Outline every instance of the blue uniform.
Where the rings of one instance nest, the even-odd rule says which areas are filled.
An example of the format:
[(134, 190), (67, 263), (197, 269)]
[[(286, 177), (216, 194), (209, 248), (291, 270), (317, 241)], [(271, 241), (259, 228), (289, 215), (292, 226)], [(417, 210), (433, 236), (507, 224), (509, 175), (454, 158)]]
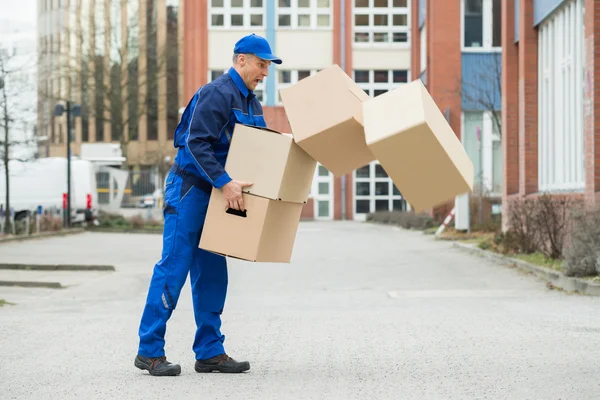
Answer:
[(220, 332), (221, 316), (225, 303), (228, 281), (227, 266), (225, 257), (198, 248), (212, 187), (220, 188), (231, 180), (224, 168), (234, 129), (236, 123), (266, 127), (261, 105), (253, 92), (248, 89), (235, 69), (231, 68), (227, 73), (199, 89), (188, 104), (174, 135), (174, 146), (179, 149), (174, 164), (165, 181), (163, 246), (161, 260), (155, 265), (139, 329), (140, 342), (138, 354), (150, 358), (164, 356), (166, 324), (177, 304), (181, 289), (189, 273), (197, 328), (193, 348), (197, 359), (206, 359), (224, 353), (224, 335)]

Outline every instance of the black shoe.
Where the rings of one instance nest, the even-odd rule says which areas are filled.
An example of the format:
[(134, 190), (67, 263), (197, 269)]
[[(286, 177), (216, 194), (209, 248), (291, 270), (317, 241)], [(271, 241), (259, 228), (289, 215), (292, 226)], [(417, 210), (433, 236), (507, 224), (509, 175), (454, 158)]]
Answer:
[(195, 370), (200, 373), (207, 372), (211, 372), (216, 371), (226, 373), (241, 373), (246, 371), (250, 369), (250, 365), (248, 361), (240, 362), (237, 361), (225, 354), (221, 354), (216, 356), (209, 359), (203, 360), (197, 360), (195, 364)]
[(142, 370), (148, 370), (151, 375), (156, 376), (173, 376), (181, 374), (181, 369), (180, 365), (171, 363), (167, 361), (165, 356), (153, 358), (149, 358), (137, 355), (133, 364), (138, 368)]

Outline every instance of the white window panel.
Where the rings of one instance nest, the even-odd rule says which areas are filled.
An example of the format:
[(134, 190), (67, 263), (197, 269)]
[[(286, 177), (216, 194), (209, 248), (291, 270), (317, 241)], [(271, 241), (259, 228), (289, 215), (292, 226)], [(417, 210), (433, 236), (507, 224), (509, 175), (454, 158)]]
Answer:
[(272, 0), (276, 2), (276, 25), (278, 29), (331, 29), (333, 24), (332, 17), (332, 4), (333, 0)]
[(472, 51), (476, 52), (481, 51), (485, 52), (494, 51), (501, 51), (501, 0), (461, 0), (461, 34), (462, 50), (467, 52)]
[(264, 28), (265, 22), (266, 9), (265, 4), (267, 0), (209, 0), (209, 6), (208, 21), (210, 29), (255, 29)]
[(538, 39), (538, 176), (539, 190), (545, 192), (583, 190), (585, 186), (585, 170), (583, 148), (583, 114), (584, 54), (583, 49), (584, 41), (583, 0), (571, 0), (558, 10), (546, 21), (540, 25)]
[(474, 183), (476, 187), (474, 191), (477, 195), (483, 187), (484, 194), (498, 197), (502, 195), (502, 164), (501, 137), (495, 124), (491, 112), (487, 111), (477, 111), (475, 112), (463, 112), (461, 118), (461, 129), (462, 133), (461, 137), (463, 145), (474, 166)]
[(314, 69), (308, 70), (293, 70), (279, 69), (279, 67), (276, 71), (277, 74), (276, 79), (276, 90), (277, 96), (276, 105), (283, 105), (279, 91), (282, 89), (284, 89), (296, 83), (306, 77), (317, 74), (318, 70)]
[(365, 45), (371, 46), (374, 44), (391, 44), (400, 45), (408, 47), (410, 43), (410, 0), (353, 0), (353, 11), (352, 20), (354, 44), (358, 46)]
[(410, 72), (407, 70), (354, 70), (353, 77), (354, 81), (371, 97), (375, 97), (400, 86), (410, 81)]
[(375, 161), (354, 171), (353, 176), (354, 219), (359, 220), (364, 220), (367, 214), (379, 211), (407, 211), (407, 204), (400, 192), (395, 186), (393, 182), (379, 162)]
[(313, 198), (314, 206), (314, 218), (318, 220), (332, 220), (334, 216), (334, 175), (318, 162), (309, 196)]
[(426, 70), (427, 66), (427, 32), (425, 24), (421, 29), (420, 34), (420, 73), (421, 73)]
[[(265, 83), (264, 81), (259, 83), (254, 91), (253, 91), (259, 101), (263, 106), (266, 102), (266, 98)], [(221, 69), (215, 70), (208, 70), (208, 83), (214, 80), (225, 73), (229, 72), (229, 68), (222, 70)]]

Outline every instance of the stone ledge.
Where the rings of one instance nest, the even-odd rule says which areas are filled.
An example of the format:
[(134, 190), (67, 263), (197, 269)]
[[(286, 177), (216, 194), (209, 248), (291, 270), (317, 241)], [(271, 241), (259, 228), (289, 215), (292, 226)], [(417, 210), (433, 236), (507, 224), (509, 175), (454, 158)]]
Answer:
[(49, 237), (63, 236), (85, 232), (85, 228), (73, 228), (59, 231), (43, 232), (38, 234), (22, 235), (11, 235), (4, 237), (0, 237), (0, 244), (5, 243), (17, 241), (22, 241), (36, 239), (51, 238)]
[(454, 243), (454, 247), (499, 263), (505, 265), (515, 266), (524, 271), (532, 273), (542, 279), (556, 287), (571, 292), (578, 292), (587, 295), (596, 296), (600, 296), (600, 284), (592, 282), (576, 277), (568, 277), (558, 271), (540, 266), (521, 260), (513, 258), (481, 249), (472, 244)]

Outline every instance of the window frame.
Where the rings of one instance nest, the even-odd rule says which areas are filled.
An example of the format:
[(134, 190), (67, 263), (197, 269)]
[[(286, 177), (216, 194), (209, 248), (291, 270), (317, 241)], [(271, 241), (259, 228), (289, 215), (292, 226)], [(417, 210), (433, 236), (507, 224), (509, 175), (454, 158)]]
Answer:
[[(243, 7), (231, 7), (231, 0), (223, 0), (223, 7), (212, 7), (212, 0), (208, 0), (208, 30), (215, 30), (248, 29), (258, 30), (266, 28), (266, 4), (267, 0), (262, 0), (262, 7), (251, 7), (251, 0), (243, 0)], [(243, 16), (243, 25), (231, 25), (231, 16), (240, 14)], [(262, 25), (251, 25), (251, 15), (262, 15)], [(223, 15), (223, 25), (213, 25), (212, 20), (213, 15)]]
[[(462, 52), (502, 52), (502, 45), (493, 47), (493, 24), (494, 20), (493, 11), (493, 0), (482, 0), (482, 47), (465, 47), (465, 0), (460, 0), (460, 19), (461, 29), (460, 33), (461, 37), (461, 48)], [(500, 18), (500, 24), (502, 24), (501, 17)]]
[[(377, 90), (383, 90), (390, 91), (403, 85), (411, 82), (411, 73), (410, 69), (395, 69), (391, 70), (385, 69), (354, 69), (352, 73), (352, 77), (358, 86), (362, 89), (371, 97), (375, 97), (374, 93), (376, 89)], [(375, 75), (375, 71), (388, 71), (388, 82), (375, 82), (374, 77)], [(393, 75), (394, 71), (406, 71), (407, 78), (405, 82), (393, 82)], [(369, 82), (360, 82), (356, 81), (356, 71), (369, 71)]]
[[(377, 165), (382, 165), (377, 161), (373, 161), (368, 164), (360, 168), (353, 171), (353, 182), (352, 186), (353, 204), (353, 220), (365, 220), (368, 213), (376, 212), (376, 207), (377, 201), (388, 201), (388, 206), (387, 211), (393, 211), (394, 201), (404, 201), (402, 210), (406, 211), (409, 210), (409, 205), (405, 198), (401, 194), (394, 194), (394, 188), (395, 184), (389, 176), (383, 177), (376, 177), (376, 171)], [(357, 195), (357, 185), (360, 183), (369, 183), (369, 195)], [(387, 183), (388, 187), (388, 194), (384, 195), (380, 195), (376, 194), (377, 183)], [(369, 201), (369, 211), (365, 213), (357, 211), (357, 201)], [(357, 170), (368, 166), (369, 170), (369, 176), (365, 177), (357, 176)]]
[[(407, 0), (407, 7), (393, 7), (393, 0), (388, 0), (388, 7), (374, 7), (375, 0), (367, 0), (369, 4), (368, 7), (356, 7), (356, 0), (352, 0), (352, 43), (355, 48), (376, 47), (410, 48), (411, 40), (411, 1)], [(374, 25), (374, 15), (388, 15), (388, 27), (383, 27)], [(406, 15), (406, 26), (393, 26), (393, 15)], [(368, 15), (369, 19), (369, 25), (361, 26), (356, 25), (356, 15)], [(389, 33), (388, 41), (383, 42), (376, 42), (373, 39), (375, 33)], [(393, 37), (394, 33), (406, 33), (407, 38), (406, 42), (394, 42)], [(370, 40), (363, 42), (356, 42), (356, 33), (367, 33)]]
[[(275, 86), (275, 90), (276, 94), (275, 105), (282, 106), (283, 102), (281, 101), (280, 90), (287, 88), (299, 82), (298, 75), (300, 71), (310, 71), (309, 77), (315, 75), (320, 69), (294, 69), (276, 68)], [(289, 71), (291, 74), (289, 83), (280, 82), (280, 71)]]
[[(273, 0), (275, 3), (275, 26), (277, 30), (318, 30), (320, 31), (333, 29), (333, 0), (329, 0), (329, 7), (318, 7), (318, 0), (309, 0), (309, 8), (301, 7), (303, 8), (298, 7), (298, 0), (290, 0), (290, 7), (281, 7), (278, 0)], [(310, 15), (310, 22), (309, 26), (298, 26), (298, 15)], [(329, 24), (326, 26), (318, 26), (318, 15), (327, 15), (329, 18)], [(279, 16), (290, 15), (290, 26), (279, 25)]]

